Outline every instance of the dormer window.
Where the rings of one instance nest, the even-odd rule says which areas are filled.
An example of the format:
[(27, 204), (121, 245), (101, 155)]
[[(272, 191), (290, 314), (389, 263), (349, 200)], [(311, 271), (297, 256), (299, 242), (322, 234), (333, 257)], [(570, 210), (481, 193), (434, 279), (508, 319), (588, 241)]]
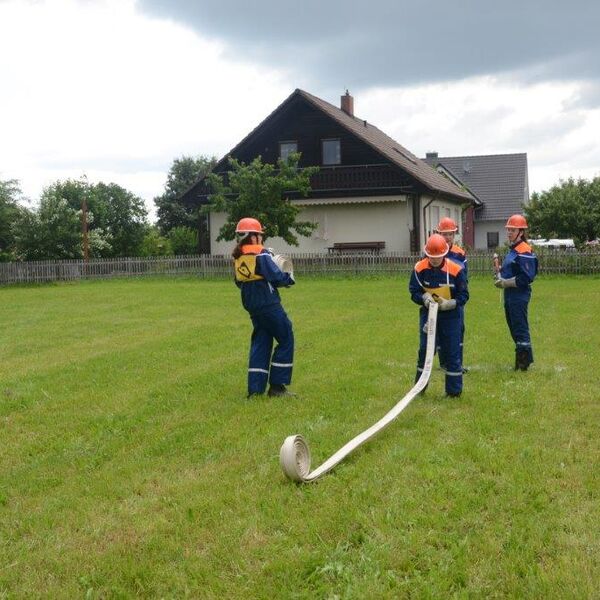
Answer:
[(288, 158), (290, 154), (298, 152), (298, 145), (296, 141), (285, 141), (279, 143), (279, 156), (284, 162)]
[(323, 139), (322, 142), (322, 165), (336, 165), (341, 164), (341, 146), (340, 139)]

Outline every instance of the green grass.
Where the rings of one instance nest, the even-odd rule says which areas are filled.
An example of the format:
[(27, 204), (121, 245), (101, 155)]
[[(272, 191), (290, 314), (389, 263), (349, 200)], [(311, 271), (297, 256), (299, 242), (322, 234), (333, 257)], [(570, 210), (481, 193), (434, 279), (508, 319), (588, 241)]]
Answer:
[(388, 411), (412, 386), (418, 342), (417, 307), (409, 301), (406, 279), (304, 280), (282, 294), (296, 333), (295, 399), (245, 400), (246, 359), (250, 326), (233, 283), (178, 279), (129, 280), (0, 289), (0, 598), (182, 598), (469, 598), (474, 597), (597, 598), (600, 578), (600, 407), (599, 398), (600, 278), (538, 278), (529, 312), (536, 363), (528, 373), (512, 372), (514, 356), (499, 295), (489, 279), (473, 279), (467, 318), (465, 391), (459, 400), (444, 399), (442, 373), (436, 369), (426, 395), (415, 400), (390, 427), (316, 484), (297, 485), (285, 480), (278, 463), (279, 446), (287, 435), (301, 432), (310, 443), (314, 467)]

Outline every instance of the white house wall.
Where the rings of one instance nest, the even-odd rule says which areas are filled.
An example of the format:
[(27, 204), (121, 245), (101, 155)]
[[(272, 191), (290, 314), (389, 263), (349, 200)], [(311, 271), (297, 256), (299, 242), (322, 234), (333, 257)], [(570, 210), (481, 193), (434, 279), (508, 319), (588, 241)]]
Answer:
[[(309, 238), (298, 236), (299, 247), (290, 246), (280, 238), (268, 239), (267, 244), (279, 252), (292, 253), (327, 253), (329, 248), (336, 242), (352, 242), (385, 241), (385, 251), (410, 252), (410, 238), (409, 229), (412, 218), (406, 199), (402, 197), (383, 202), (367, 198), (360, 203), (343, 203), (349, 201), (342, 199), (333, 200), (328, 204), (315, 204), (304, 206), (297, 220), (306, 220), (318, 223), (318, 227)], [(210, 218), (211, 244), (211, 253), (215, 255), (226, 255), (231, 253), (234, 242), (216, 242), (220, 227), (225, 223), (225, 213), (211, 213)]]
[[(462, 210), (460, 205), (442, 200), (435, 200), (430, 203), (431, 197), (425, 195), (421, 197), (421, 210), (420, 217), (422, 221), (421, 239), (425, 241), (431, 235), (438, 224), (441, 218), (448, 217), (452, 218), (458, 225), (459, 231), (455, 239), (458, 244), (462, 244), (462, 233), (461, 229), (462, 221)], [(425, 219), (423, 222), (423, 208), (426, 207), (425, 212)]]
[(474, 238), (475, 244), (475, 249), (479, 249), (484, 250), (488, 248), (487, 243), (487, 236), (488, 232), (497, 232), (498, 234), (499, 245), (501, 246), (507, 242), (505, 226), (507, 220), (492, 220), (488, 221), (475, 221), (474, 226), (475, 234)]

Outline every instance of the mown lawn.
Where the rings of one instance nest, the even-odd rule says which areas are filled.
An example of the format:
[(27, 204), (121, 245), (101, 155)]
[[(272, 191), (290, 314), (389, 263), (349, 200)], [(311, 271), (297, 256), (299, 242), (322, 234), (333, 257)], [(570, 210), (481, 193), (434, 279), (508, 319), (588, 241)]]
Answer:
[(499, 294), (488, 279), (473, 279), (467, 317), (465, 393), (459, 400), (444, 399), (442, 373), (436, 369), (426, 395), (415, 400), (387, 430), (317, 483), (297, 486), (284, 478), (278, 463), (279, 446), (288, 434), (303, 433), (311, 446), (314, 467), (389, 410), (412, 386), (418, 341), (417, 309), (407, 294), (407, 279), (305, 280), (282, 294), (296, 331), (295, 399), (245, 400), (245, 384), (249, 323), (232, 283), (161, 279), (0, 288), (0, 598), (182, 598), (429, 598), (466, 597), (597, 598), (600, 578), (600, 378), (600, 278), (538, 278), (530, 311), (536, 364), (526, 373), (511, 371), (514, 357)]

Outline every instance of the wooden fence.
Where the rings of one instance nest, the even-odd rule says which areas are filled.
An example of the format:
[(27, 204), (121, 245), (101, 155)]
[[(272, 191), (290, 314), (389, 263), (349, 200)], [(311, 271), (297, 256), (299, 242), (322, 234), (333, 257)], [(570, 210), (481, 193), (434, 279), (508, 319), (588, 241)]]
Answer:
[[(31, 283), (124, 277), (189, 275), (204, 278), (232, 278), (232, 261), (230, 257), (205, 255), (190, 256), (106, 259), (45, 261), (0, 263), (0, 284)], [(325, 276), (347, 276), (389, 274), (408, 274), (421, 255), (384, 252), (359, 252), (334, 254), (291, 254), (296, 275)], [(596, 250), (577, 251), (544, 249), (536, 250), (540, 263), (540, 273), (545, 274), (600, 274), (600, 252)], [(492, 252), (479, 252), (468, 254), (469, 274), (492, 274)]]

